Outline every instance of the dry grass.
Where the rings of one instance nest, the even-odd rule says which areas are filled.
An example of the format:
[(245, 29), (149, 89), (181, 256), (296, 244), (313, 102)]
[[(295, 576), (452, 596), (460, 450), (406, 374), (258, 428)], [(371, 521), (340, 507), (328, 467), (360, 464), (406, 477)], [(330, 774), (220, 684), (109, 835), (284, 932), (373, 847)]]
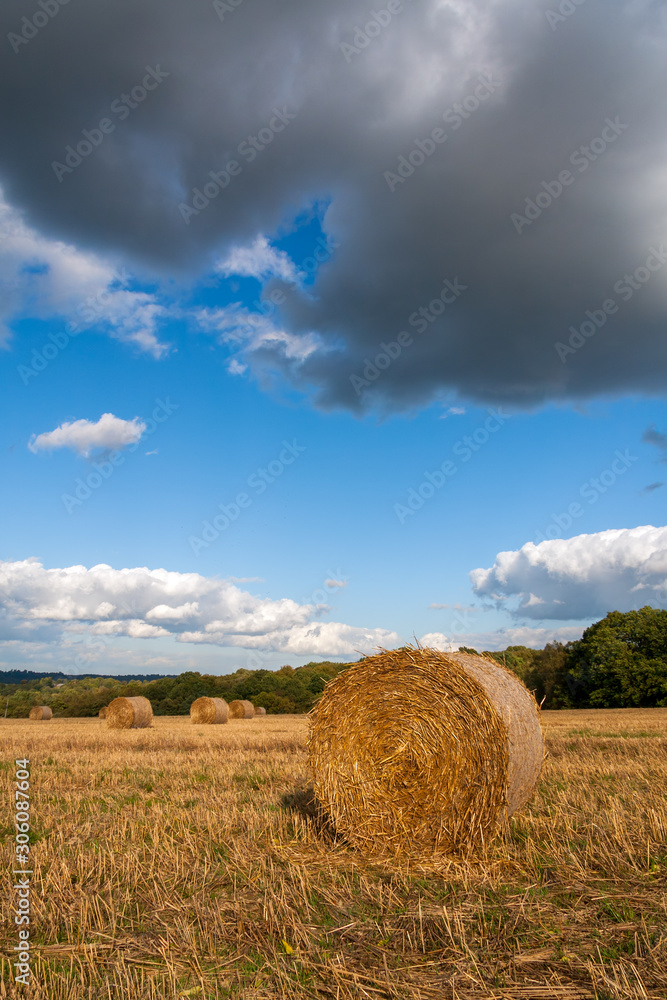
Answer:
[[(7, 796), (12, 792), (13, 759), (29, 755), (35, 832), (32, 941), (37, 944), (34, 987), (15, 989), (4, 957), (0, 997), (23, 996), (40, 1000), (169, 1000), (179, 997), (314, 1000), (486, 998), (522, 1000), (641, 1000), (667, 997), (667, 710), (544, 713), (548, 757), (536, 796), (492, 845), (487, 858), (474, 864), (444, 862), (429, 869), (368, 863), (317, 823), (307, 785), (304, 718), (277, 716), (198, 727), (186, 719), (156, 719), (151, 730), (110, 731), (98, 720), (56, 720), (41, 728), (22, 720), (0, 720), (1, 761)], [(1, 952), (6, 956), (15, 943), (15, 927), (6, 906)], [(10, 851), (6, 845), (1, 897), (11, 899)], [(2, 828), (8, 846), (14, 828)]]

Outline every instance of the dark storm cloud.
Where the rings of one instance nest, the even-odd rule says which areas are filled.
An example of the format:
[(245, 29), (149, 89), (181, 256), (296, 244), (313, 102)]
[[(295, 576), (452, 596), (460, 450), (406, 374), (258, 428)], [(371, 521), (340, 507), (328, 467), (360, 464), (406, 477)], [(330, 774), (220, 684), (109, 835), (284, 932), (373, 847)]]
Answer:
[[(479, 400), (520, 405), (620, 391), (662, 392), (666, 381), (664, 324), (667, 281), (664, 108), (666, 31), (664, 9), (655, 3), (588, 0), (569, 16), (546, 16), (559, 5), (512, 0), (414, 0), (368, 5), (348, 0), (242, 0), (233, 4), (163, 0), (72, 0), (45, 21), (28, 0), (4, 0), (1, 19), (7, 46), (0, 75), (3, 90), (1, 176), (8, 197), (40, 231), (162, 271), (198, 272), (232, 245), (250, 243), (258, 232), (270, 233), (317, 198), (332, 199), (323, 226), (341, 246), (321, 270), (311, 298), (290, 294), (281, 319), (289, 333), (318, 332), (324, 347), (299, 362), (267, 344), (254, 358), (258, 369), (279, 368), (323, 405), (359, 408), (369, 402), (399, 408), (426, 403), (442, 392), (456, 391)], [(224, 192), (186, 220), (178, 204), (193, 206), (193, 194), (232, 161), (239, 163)], [(105, 118), (114, 126), (70, 174), (52, 167)], [(124, 101), (152, 70), (161, 80), (134, 108)], [(238, 147), (261, 129), (268, 144), (252, 159)], [(461, 290), (453, 299), (444, 280)]]

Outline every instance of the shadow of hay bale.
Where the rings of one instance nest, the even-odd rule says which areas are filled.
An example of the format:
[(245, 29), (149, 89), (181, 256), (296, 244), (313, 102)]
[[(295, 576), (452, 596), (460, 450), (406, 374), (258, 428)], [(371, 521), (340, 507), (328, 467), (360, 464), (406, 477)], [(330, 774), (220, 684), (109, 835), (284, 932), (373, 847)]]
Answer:
[(316, 798), (313, 784), (311, 783), (303, 787), (298, 787), (282, 796), (281, 804), (284, 809), (298, 815), (309, 823), (317, 835), (330, 844), (336, 844), (345, 842), (345, 838), (336, 833), (329, 817), (319, 804)]

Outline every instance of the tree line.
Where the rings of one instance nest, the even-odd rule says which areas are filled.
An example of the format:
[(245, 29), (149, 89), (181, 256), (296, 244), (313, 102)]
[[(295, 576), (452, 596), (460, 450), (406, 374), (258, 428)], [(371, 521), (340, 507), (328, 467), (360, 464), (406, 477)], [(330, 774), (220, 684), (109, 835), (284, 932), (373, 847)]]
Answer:
[[(614, 611), (585, 630), (581, 639), (564, 644), (553, 642), (538, 650), (519, 645), (484, 653), (518, 674), (545, 709), (667, 706), (667, 611), (647, 607), (624, 613)], [(352, 664), (322, 661), (295, 668), (286, 665), (276, 671), (240, 669), (223, 677), (190, 671), (177, 676), (116, 678), (97, 675), (79, 676), (14, 672), (0, 678), (12, 683), (0, 683), (0, 717), (24, 718), (35, 704), (49, 705), (56, 716), (71, 717), (94, 716), (115, 697), (141, 694), (150, 699), (155, 715), (187, 715), (193, 701), (202, 696), (249, 700), (271, 713), (305, 713), (312, 708), (327, 682)]]
[(116, 697), (142, 695), (150, 699), (155, 715), (188, 715), (192, 701), (203, 696), (224, 698), (228, 702), (237, 699), (248, 699), (255, 705), (264, 707), (270, 714), (308, 712), (324, 689), (325, 683), (350, 665), (325, 661), (310, 663), (297, 669), (287, 665), (276, 671), (240, 669), (231, 674), (219, 676), (190, 671), (179, 675), (147, 680), (97, 676), (74, 677), (70, 675), (31, 675), (30, 679), (16, 680), (12, 683), (0, 683), (0, 718), (6, 713), (8, 717), (17, 718), (26, 717), (34, 705), (49, 705), (56, 717), (94, 717)]

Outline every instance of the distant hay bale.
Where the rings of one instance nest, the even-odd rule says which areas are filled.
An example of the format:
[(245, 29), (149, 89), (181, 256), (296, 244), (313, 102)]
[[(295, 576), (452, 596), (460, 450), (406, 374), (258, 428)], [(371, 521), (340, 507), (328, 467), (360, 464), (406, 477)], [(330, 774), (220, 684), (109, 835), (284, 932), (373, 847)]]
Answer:
[(254, 715), (257, 716), (265, 716), (266, 714), (266, 708), (259, 706), (255, 706), (254, 709)]
[(107, 707), (105, 706), (100, 709), (98, 715), (99, 719), (105, 719), (107, 714)]
[(254, 718), (255, 712), (254, 708), (251, 702), (247, 700), (233, 700), (229, 705), (229, 717), (236, 719), (247, 719)]
[(309, 763), (315, 778), (315, 795), (339, 834), (361, 849), (379, 855), (469, 854), (483, 849), (498, 828), (499, 823), (526, 802), (534, 791), (543, 763), (543, 739), (536, 700), (515, 675), (489, 658), (462, 653), (445, 653), (417, 646), (378, 653), (357, 663), (330, 681), (310, 716)]
[(52, 720), (52, 711), (50, 707), (46, 706), (35, 706), (30, 710), (29, 717), (30, 720), (43, 721)]
[(229, 707), (226, 701), (220, 698), (200, 697), (191, 705), (190, 712), (191, 721), (196, 724), (223, 724), (228, 722)]
[(151, 726), (153, 719), (153, 713), (150, 701), (142, 696), (116, 697), (107, 707), (106, 720), (109, 729), (127, 729), (146, 728)]

